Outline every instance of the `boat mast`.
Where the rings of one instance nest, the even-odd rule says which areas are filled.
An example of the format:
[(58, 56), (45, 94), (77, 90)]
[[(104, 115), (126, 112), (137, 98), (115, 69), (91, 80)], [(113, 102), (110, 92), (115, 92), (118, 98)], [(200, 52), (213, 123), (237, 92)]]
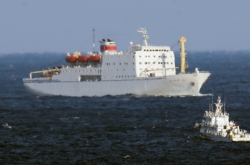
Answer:
[(180, 55), (181, 59), (181, 73), (185, 73), (185, 68), (186, 70), (187, 66), (185, 59), (186, 58), (185, 47), (186, 38), (184, 36), (180, 36), (182, 37), (179, 39), (179, 42), (181, 46), (181, 51)]
[(140, 30), (136, 31), (142, 33), (143, 35), (143, 44), (144, 46), (148, 46), (148, 42), (147, 41), (149, 38), (147, 34), (147, 32), (145, 28), (140, 28)]
[(95, 28), (93, 28), (92, 32), (93, 30), (93, 54), (95, 50), (94, 51), (95, 45)]

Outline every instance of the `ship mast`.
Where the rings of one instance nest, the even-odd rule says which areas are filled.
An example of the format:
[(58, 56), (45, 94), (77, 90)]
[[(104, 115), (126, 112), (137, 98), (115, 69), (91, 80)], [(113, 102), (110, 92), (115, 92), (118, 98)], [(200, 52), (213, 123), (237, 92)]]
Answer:
[(147, 32), (145, 28), (139, 28), (141, 29), (137, 31), (140, 32), (143, 34), (143, 44), (144, 46), (148, 46), (147, 40), (149, 39), (148, 34), (147, 36)]
[(93, 30), (93, 52), (94, 54), (95, 42), (95, 28), (93, 28), (92, 32)]
[(185, 59), (186, 58), (185, 47), (186, 38), (183, 36), (179, 39), (179, 42), (181, 46), (181, 51), (180, 55), (181, 59), (181, 73), (185, 73), (185, 70), (187, 67)]

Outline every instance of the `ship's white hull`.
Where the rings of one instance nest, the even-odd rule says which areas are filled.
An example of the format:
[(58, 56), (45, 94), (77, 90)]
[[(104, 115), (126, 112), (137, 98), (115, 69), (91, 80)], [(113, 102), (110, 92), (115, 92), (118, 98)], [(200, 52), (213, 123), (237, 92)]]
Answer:
[(231, 142), (248, 142), (250, 141), (250, 137), (246, 136), (248, 137), (232, 137), (234, 138), (220, 136), (212, 135), (201, 134), (202, 137), (206, 139), (213, 140), (211, 141), (216, 141)]
[(35, 95), (44, 96), (57, 96), (55, 95), (66, 96), (78, 97), (85, 96), (94, 96), (117, 95), (131, 94), (138, 95), (161, 95), (166, 96), (189, 95), (198, 95), (201, 87), (210, 75), (210, 73), (206, 72), (201, 73), (185, 74), (181, 74), (168, 76), (164, 78), (146, 78), (126, 80), (112, 81), (69, 81), (67, 82), (42, 79), (44, 80), (42, 81), (39, 79), (31, 79), (27, 78), (23, 80), (25, 88), (27, 89), (27, 91)]
[(228, 137), (226, 137), (211, 135), (201, 134), (202, 137), (209, 140), (216, 141), (231, 142), (232, 142), (232, 139)]

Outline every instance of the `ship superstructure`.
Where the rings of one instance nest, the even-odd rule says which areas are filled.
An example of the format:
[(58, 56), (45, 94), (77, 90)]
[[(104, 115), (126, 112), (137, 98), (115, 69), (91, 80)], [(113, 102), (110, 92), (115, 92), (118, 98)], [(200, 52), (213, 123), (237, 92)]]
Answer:
[(115, 42), (110, 39), (102, 39), (100, 42), (100, 52), (89, 52), (84, 55), (77, 51), (70, 55), (68, 52), (66, 59), (69, 65), (65, 67), (54, 67), (54, 69), (31, 72), (29, 78), (23, 78), (24, 85), (28, 91), (36, 95), (51, 95), (74, 96), (93, 96), (116, 95), (130, 94), (141, 95), (167, 95), (171, 96), (176, 95), (198, 95), (201, 87), (211, 74), (208, 72), (201, 72), (196, 68), (194, 73), (185, 73), (185, 69), (187, 66), (185, 60), (185, 49), (184, 44), (186, 41), (185, 37), (181, 37), (179, 41), (181, 44), (181, 73), (176, 75), (176, 69), (179, 69), (175, 65), (175, 58), (174, 53), (169, 46), (154, 46), (148, 44), (148, 37), (146, 29), (142, 28), (137, 32), (141, 32), (143, 36), (143, 45), (135, 44), (131, 42), (127, 52), (118, 51)]
[(205, 111), (202, 122), (199, 124), (196, 123), (195, 128), (199, 128), (202, 137), (212, 140), (217, 141), (223, 141), (230, 142), (235, 141), (233, 142), (246, 141), (250, 141), (250, 134), (248, 134), (246, 130), (241, 130), (239, 126), (233, 121), (229, 121), (229, 115), (225, 110), (222, 110), (223, 105), (221, 102), (221, 97), (219, 96), (217, 100), (217, 103), (215, 103), (216, 108), (214, 112), (213, 107), (213, 105), (210, 105), (210, 109), (207, 111)]

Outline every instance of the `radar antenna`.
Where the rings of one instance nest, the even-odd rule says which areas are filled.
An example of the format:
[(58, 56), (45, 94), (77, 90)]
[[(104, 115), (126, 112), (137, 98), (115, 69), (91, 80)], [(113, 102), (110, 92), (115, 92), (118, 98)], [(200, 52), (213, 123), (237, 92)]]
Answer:
[(147, 32), (145, 28), (141, 28), (138, 30), (136, 31), (142, 33), (143, 37), (143, 44), (144, 46), (148, 46), (148, 42), (147, 41), (149, 38), (147, 34)]

